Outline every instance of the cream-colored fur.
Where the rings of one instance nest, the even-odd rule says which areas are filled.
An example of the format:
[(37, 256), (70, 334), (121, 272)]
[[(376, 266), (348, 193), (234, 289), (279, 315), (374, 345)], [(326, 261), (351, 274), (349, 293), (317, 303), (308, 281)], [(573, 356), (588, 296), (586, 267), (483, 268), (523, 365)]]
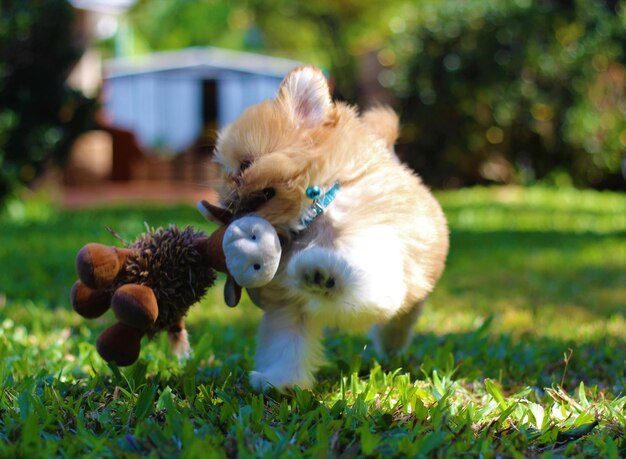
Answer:
[[(282, 390), (297, 385), (304, 388), (313, 386), (315, 372), (323, 361), (321, 340), (324, 327), (338, 327), (350, 330), (364, 330), (374, 325), (372, 336), (377, 348), (385, 352), (397, 352), (408, 343), (420, 305), (434, 287), (443, 270), (448, 249), (448, 232), (445, 218), (438, 203), (416, 175), (398, 162), (392, 147), (398, 132), (397, 116), (387, 108), (376, 108), (360, 116), (353, 108), (341, 103), (332, 103), (324, 75), (315, 67), (300, 67), (286, 76), (276, 99), (250, 108), (219, 134), (216, 157), (224, 169), (224, 183), (220, 193), (223, 203), (237, 213), (254, 213), (271, 221), (283, 239), (283, 255), (277, 275), (267, 286), (249, 291), (253, 301), (265, 310), (259, 333), (251, 384), (260, 391), (272, 385)], [(326, 211), (305, 228), (300, 223), (300, 217), (311, 203), (304, 193), (308, 186), (317, 185), (326, 190), (338, 181), (342, 188)], [(270, 189), (267, 201), (252, 199)]]

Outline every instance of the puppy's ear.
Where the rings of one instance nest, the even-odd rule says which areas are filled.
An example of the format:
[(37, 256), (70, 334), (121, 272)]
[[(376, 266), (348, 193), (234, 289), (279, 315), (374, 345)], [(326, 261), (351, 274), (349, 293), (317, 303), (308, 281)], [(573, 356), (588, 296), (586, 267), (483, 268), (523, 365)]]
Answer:
[(278, 101), (283, 105), (298, 126), (313, 127), (317, 125), (325, 120), (332, 106), (329, 88), (327, 81), (320, 69), (312, 66), (303, 66), (292, 70), (285, 78), (281, 84), (278, 97)]

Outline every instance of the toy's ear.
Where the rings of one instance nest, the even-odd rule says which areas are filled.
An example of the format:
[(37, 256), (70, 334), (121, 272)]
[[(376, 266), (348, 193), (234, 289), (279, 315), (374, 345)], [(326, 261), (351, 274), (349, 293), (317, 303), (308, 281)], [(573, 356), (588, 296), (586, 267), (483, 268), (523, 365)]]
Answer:
[(237, 306), (241, 298), (242, 290), (241, 286), (238, 285), (232, 276), (228, 275), (224, 288), (224, 298), (225, 302), (229, 307), (233, 307)]
[(197, 208), (200, 212), (206, 219), (215, 223), (228, 225), (232, 221), (233, 217), (233, 213), (226, 209), (221, 208), (212, 204), (205, 200), (200, 200), (197, 205)]
[(76, 269), (80, 280), (88, 287), (92, 289), (100, 289), (109, 286), (117, 276), (125, 263), (127, 258), (132, 254), (132, 250), (95, 243), (89, 243), (82, 247), (78, 253), (76, 259)]
[(293, 70), (286, 76), (281, 84), (279, 91), (278, 100), (285, 108), (292, 118), (297, 126), (301, 126), (309, 128), (314, 127), (325, 120), (332, 107), (329, 87), (326, 79), (321, 70), (312, 66), (303, 66)]

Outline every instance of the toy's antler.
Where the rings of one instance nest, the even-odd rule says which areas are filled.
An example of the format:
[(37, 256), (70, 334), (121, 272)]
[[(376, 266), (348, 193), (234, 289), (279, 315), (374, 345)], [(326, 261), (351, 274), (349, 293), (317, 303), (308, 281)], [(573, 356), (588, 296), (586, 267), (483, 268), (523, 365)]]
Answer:
[(118, 274), (121, 268), (132, 251), (131, 249), (120, 248), (94, 243), (86, 244), (79, 252), (76, 261), (77, 273), (84, 284), (93, 289), (99, 289), (110, 285)]
[(97, 318), (106, 312), (111, 304), (113, 293), (107, 289), (118, 275), (127, 258), (132, 254), (132, 250), (93, 243), (84, 246), (76, 256), (76, 267), (79, 279), (74, 285), (71, 293), (72, 305), (76, 312), (85, 318)]
[(94, 318), (102, 316), (111, 306), (119, 322), (105, 330), (97, 339), (96, 346), (99, 353), (105, 360), (115, 362), (119, 365), (128, 365), (137, 360), (140, 350), (140, 342), (145, 330), (155, 322), (158, 316), (158, 305), (154, 292), (147, 286), (136, 284), (124, 285), (114, 291), (110, 288), (120, 273), (127, 260), (133, 253), (132, 249), (118, 248), (95, 243), (91, 243), (84, 246), (79, 252), (76, 259), (76, 266), (79, 279), (72, 288), (71, 299), (74, 310), (83, 317)]

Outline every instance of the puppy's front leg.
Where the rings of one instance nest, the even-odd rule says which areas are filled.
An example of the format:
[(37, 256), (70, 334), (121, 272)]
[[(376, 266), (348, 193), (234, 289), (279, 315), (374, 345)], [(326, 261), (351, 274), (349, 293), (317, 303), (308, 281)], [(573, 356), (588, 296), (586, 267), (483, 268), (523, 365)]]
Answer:
[(250, 382), (255, 390), (263, 391), (270, 387), (274, 387), (280, 390), (291, 388), (296, 385), (302, 388), (312, 388), (314, 381), (314, 374), (322, 362), (322, 328), (310, 320), (303, 311), (296, 308), (285, 307), (280, 309), (268, 310), (265, 314), (260, 325), (255, 362), (255, 371), (250, 372)]
[(335, 325), (350, 329), (359, 329), (390, 318), (400, 309), (406, 295), (407, 289), (404, 277), (404, 258), (400, 242), (392, 230), (384, 227), (373, 227), (359, 231), (335, 240), (332, 248), (317, 246), (313, 246), (295, 254), (289, 263), (287, 270), (290, 282), (310, 299), (308, 306), (312, 315), (326, 321), (328, 325)]

